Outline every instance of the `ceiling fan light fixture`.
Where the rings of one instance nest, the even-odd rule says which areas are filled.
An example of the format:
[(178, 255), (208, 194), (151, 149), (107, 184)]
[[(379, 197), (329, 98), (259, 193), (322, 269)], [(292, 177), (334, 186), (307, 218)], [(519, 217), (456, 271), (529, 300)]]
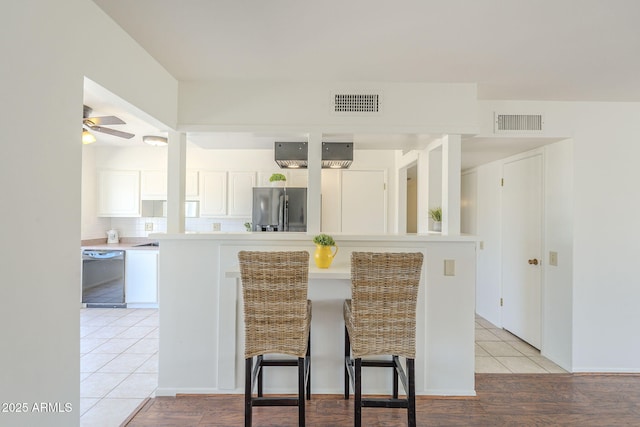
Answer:
[(85, 129), (84, 129), (82, 133), (82, 143), (86, 145), (87, 144), (91, 144), (95, 142), (96, 142), (96, 140), (95, 136)]
[(143, 142), (150, 145), (155, 146), (164, 146), (168, 145), (168, 139), (165, 137), (149, 135), (145, 136), (143, 136)]

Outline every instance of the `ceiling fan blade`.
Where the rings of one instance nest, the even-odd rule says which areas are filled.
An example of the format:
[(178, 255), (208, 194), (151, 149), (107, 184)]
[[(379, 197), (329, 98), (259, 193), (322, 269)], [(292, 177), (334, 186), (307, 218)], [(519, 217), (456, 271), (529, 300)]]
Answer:
[(115, 116), (103, 116), (101, 117), (91, 117), (83, 119), (91, 122), (92, 124), (100, 126), (101, 125), (112, 125), (127, 124), (123, 120)]
[(91, 130), (123, 138), (128, 139), (130, 139), (136, 135), (130, 133), (116, 130), (99, 126), (93, 126), (89, 126)]

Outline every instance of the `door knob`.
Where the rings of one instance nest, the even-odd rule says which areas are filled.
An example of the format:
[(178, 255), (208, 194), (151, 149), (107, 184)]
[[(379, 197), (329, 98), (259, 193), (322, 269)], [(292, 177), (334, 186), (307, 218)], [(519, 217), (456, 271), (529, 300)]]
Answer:
[(538, 260), (534, 258), (534, 259), (527, 260), (529, 261), (527, 262), (531, 265), (538, 265)]

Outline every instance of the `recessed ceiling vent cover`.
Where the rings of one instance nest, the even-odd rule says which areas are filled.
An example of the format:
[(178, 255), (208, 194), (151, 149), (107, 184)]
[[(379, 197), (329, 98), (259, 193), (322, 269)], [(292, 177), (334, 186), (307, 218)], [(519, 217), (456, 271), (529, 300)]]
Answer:
[(494, 129), (494, 133), (511, 133), (524, 132), (529, 133), (534, 132), (538, 133), (543, 131), (543, 126), (544, 122), (542, 114), (531, 114), (527, 115), (521, 114), (503, 114), (495, 113)]
[(336, 94), (333, 95), (333, 111), (336, 113), (379, 113), (380, 107), (380, 94)]

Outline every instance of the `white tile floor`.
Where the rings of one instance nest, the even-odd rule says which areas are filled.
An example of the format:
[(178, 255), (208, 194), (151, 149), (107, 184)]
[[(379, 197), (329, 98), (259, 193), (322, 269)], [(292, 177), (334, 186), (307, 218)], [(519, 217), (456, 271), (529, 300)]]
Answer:
[(540, 351), (503, 329), (499, 328), (480, 316), (476, 316), (475, 342), (475, 373), (567, 373), (561, 367), (540, 355)]
[[(81, 383), (80, 387), (81, 405), (81, 427), (108, 427), (119, 426), (145, 398), (154, 396), (157, 385), (158, 361), (158, 309), (112, 309), (93, 308), (80, 310), (81, 328)], [(476, 316), (475, 372), (480, 373), (562, 373), (566, 371), (540, 355), (539, 351), (508, 332), (495, 326), (481, 317)]]
[(91, 308), (80, 310), (81, 338), (81, 357), (80, 361), (81, 371), (80, 398), (81, 426), (88, 427), (112, 427), (120, 425), (146, 397), (154, 396), (157, 385), (158, 361), (158, 309), (113, 309)]

